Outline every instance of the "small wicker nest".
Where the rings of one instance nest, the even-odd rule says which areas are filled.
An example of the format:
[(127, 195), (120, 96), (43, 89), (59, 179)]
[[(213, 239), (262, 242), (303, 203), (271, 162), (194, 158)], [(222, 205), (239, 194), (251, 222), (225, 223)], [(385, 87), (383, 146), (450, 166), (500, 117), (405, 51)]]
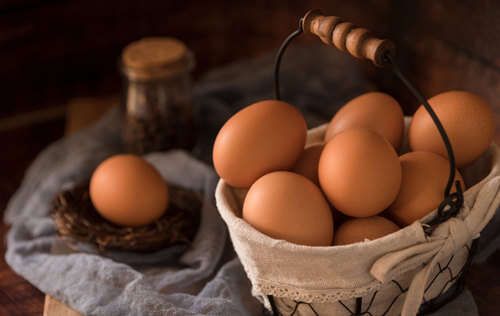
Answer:
[(170, 198), (170, 204), (166, 213), (158, 220), (146, 226), (138, 227), (121, 227), (113, 224), (103, 218), (95, 209), (90, 199), (88, 188), (88, 182), (61, 193), (55, 199), (52, 212), (52, 216), (59, 234), (65, 239), (94, 243), (102, 251), (110, 249), (143, 252), (149, 252), (175, 245), (189, 244), (195, 236), (200, 220), (200, 211), (202, 204), (200, 195), (192, 191), (171, 185), (169, 186)]

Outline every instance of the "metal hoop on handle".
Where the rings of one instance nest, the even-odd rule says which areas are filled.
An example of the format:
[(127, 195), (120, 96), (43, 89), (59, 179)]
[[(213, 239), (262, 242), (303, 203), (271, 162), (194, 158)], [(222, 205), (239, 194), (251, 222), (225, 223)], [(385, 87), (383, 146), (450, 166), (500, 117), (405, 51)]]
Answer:
[[(275, 58), (274, 71), (275, 96), (276, 100), (281, 100), (280, 87), (280, 70), (282, 59), (286, 49), (293, 40), (303, 33), (315, 34), (326, 44), (347, 52), (357, 58), (370, 60), (376, 67), (389, 67), (393, 73), (424, 107), (429, 114), (439, 132), (447, 151), (450, 169), (447, 183), (443, 193), (443, 200), (438, 207), (436, 216), (429, 221), (423, 228), (426, 234), (430, 235), (437, 225), (457, 215), (463, 204), (463, 191), (459, 181), (454, 181), (456, 168), (454, 152), (448, 136), (438, 117), (427, 100), (403, 74), (395, 61), (395, 46), (390, 40), (374, 38), (368, 30), (358, 27), (337, 17), (322, 15), (318, 10), (311, 10), (300, 19), (298, 28), (287, 37), (280, 47)], [(456, 283), (445, 292), (433, 299), (424, 303), (420, 308), (419, 314), (428, 314), (457, 297), (463, 290), (464, 278), (475, 252), (477, 241), (474, 239), (466, 265), (464, 266)], [(355, 300), (355, 310), (347, 309), (351, 315), (361, 315), (365, 313), (362, 309), (362, 298), (358, 296)], [(280, 315), (272, 296), (268, 296), (273, 315)], [(451, 193), (454, 184), (457, 191)], [(312, 311), (317, 314), (310, 305)]]
[[(439, 132), (447, 151), (449, 162), (449, 173), (448, 180), (443, 193), (443, 201), (439, 204), (437, 215), (427, 223), (426, 234), (431, 234), (435, 226), (457, 215), (463, 204), (463, 191), (459, 181), (454, 182), (456, 168), (455, 157), (450, 140), (440, 120), (425, 97), (419, 91), (402, 73), (395, 60), (395, 46), (391, 41), (374, 37), (367, 29), (360, 28), (349, 22), (344, 22), (341, 18), (333, 16), (324, 16), (319, 10), (310, 10), (299, 21), (299, 27), (286, 38), (280, 47), (275, 58), (274, 70), (275, 98), (281, 101), (280, 86), (280, 70), (282, 58), (287, 48), (292, 41), (303, 33), (313, 34), (317, 36), (326, 44), (347, 52), (357, 58), (370, 60), (375, 65), (379, 67), (390, 66), (390, 69), (394, 74), (423, 106), (429, 114)], [(451, 193), (454, 184), (456, 191)]]
[(280, 80), (279, 82), (280, 75), (279, 71), (280, 71), (282, 57), (285, 51), (288, 46), (293, 40), (294, 39), (303, 33), (302, 24), (302, 19), (300, 19), (298, 29), (291, 33), (283, 42), (278, 51), (276, 55), (275, 61), (274, 72), (275, 96), (275, 99), (280, 100)]

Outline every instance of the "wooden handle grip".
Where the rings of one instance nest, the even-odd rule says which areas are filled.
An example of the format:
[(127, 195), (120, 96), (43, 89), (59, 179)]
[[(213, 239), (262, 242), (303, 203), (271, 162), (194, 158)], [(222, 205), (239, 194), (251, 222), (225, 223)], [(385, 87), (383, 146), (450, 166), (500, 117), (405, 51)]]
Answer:
[(373, 36), (368, 29), (358, 27), (351, 23), (343, 21), (341, 18), (333, 16), (324, 16), (319, 10), (310, 10), (302, 19), (302, 28), (304, 32), (317, 35), (325, 44), (337, 47), (339, 50), (346, 51), (356, 58), (371, 60), (376, 66), (384, 66), (387, 62), (385, 56), (395, 56), (395, 47), (393, 43), (386, 39), (380, 39)]

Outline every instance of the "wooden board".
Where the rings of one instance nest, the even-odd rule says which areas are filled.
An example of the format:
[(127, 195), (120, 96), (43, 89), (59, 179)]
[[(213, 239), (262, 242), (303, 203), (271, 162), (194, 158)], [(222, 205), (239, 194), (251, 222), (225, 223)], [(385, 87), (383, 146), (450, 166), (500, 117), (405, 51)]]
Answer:
[(43, 315), (44, 316), (80, 316), (81, 314), (74, 310), (70, 308), (64, 304), (46, 294), (45, 299)]

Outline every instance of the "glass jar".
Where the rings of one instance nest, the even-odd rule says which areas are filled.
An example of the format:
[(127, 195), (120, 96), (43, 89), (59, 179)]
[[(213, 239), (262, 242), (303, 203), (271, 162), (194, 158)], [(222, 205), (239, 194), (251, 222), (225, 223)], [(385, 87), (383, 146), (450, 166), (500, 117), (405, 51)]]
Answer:
[(130, 44), (123, 51), (121, 63), (125, 89), (122, 100), (125, 113), (122, 135), (126, 149), (130, 152), (138, 154), (175, 148), (190, 148), (193, 144), (195, 135), (194, 131), (190, 72), (194, 65), (194, 59), (191, 53), (183, 43), (175, 39), (155, 37), (156, 38), (145, 38)]

